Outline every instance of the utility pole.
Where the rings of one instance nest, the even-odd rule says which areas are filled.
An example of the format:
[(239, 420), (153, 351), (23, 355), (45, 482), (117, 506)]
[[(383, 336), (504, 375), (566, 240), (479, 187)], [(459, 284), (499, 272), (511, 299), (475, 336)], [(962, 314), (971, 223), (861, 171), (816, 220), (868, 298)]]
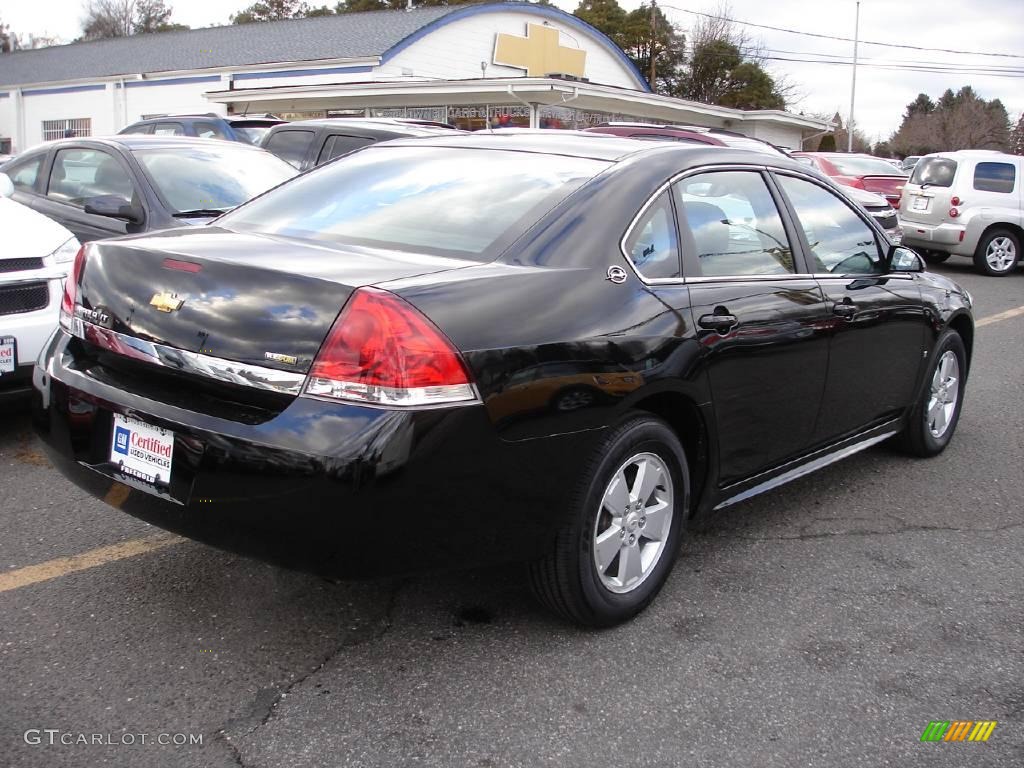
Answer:
[(855, 29), (851, 94), (851, 98), (849, 118), (847, 127), (848, 135), (848, 152), (852, 153), (854, 129), (855, 125), (854, 118), (857, 68), (859, 35), (859, 12), (860, 0), (856, 1)]
[(650, 82), (652, 91), (656, 91), (655, 81), (656, 75), (656, 61), (655, 52), (657, 28), (656, 0), (651, 0), (651, 36), (650, 55), (651, 59), (650, 64)]

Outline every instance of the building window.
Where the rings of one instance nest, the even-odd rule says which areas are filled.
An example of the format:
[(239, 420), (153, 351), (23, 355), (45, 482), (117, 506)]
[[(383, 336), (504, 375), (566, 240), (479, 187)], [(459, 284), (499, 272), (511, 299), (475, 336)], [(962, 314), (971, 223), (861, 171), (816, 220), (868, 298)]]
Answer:
[(91, 136), (91, 118), (77, 118), (73, 119), (47, 120), (42, 121), (43, 141), (49, 141), (64, 138)]

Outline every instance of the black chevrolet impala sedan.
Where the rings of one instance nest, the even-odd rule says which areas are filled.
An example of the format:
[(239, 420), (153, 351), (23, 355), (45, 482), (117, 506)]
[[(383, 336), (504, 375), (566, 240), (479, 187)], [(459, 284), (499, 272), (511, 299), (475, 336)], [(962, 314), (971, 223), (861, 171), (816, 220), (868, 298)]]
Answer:
[(531, 585), (542, 603), (574, 622), (599, 627), (625, 620), (647, 605), (668, 577), (690, 520), (769, 489), (891, 437), (918, 457), (940, 453), (955, 433), (974, 337), (970, 295), (949, 280), (926, 272), (915, 253), (891, 245), (869, 216), (827, 180), (785, 157), (720, 147), (693, 147), (552, 131), (427, 138), (370, 147), (292, 180), (203, 227), (89, 243), (77, 256), (63, 301), (61, 326), (46, 347), (35, 375), (34, 422), (56, 466), (80, 486), (143, 520), (215, 546), (337, 578), (510, 561), (526, 561)]

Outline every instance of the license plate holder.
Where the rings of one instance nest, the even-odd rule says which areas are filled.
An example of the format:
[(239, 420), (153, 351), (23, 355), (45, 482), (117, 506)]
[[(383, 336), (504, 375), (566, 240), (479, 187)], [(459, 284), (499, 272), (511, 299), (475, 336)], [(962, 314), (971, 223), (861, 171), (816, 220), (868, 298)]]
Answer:
[(17, 342), (15, 337), (11, 336), (0, 336), (0, 377), (15, 373), (17, 369)]
[(167, 489), (171, 481), (173, 467), (174, 435), (172, 431), (151, 425), (139, 419), (114, 413), (108, 460), (122, 473), (157, 489)]
[(912, 209), (916, 211), (927, 211), (929, 204), (929, 198), (922, 196), (916, 196), (913, 203)]

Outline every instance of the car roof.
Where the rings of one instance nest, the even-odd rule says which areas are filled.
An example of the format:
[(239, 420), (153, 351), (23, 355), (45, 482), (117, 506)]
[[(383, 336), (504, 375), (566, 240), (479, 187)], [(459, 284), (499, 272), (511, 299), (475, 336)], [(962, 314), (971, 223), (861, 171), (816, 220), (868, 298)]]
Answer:
[(691, 144), (672, 142), (653, 142), (643, 139), (596, 132), (541, 129), (523, 129), (508, 128), (489, 131), (451, 135), (448, 131), (428, 138), (398, 139), (388, 142), (388, 146), (424, 146), (474, 148), (528, 152), (603, 160), (616, 162), (632, 155), (674, 152), (691, 154), (695, 165), (705, 162), (767, 164), (766, 160), (777, 167), (807, 170), (805, 166), (775, 152), (706, 144)]
[(118, 135), (98, 137), (74, 137), (55, 140), (44, 144), (45, 148), (89, 144), (100, 144), (110, 146), (118, 146), (128, 150), (162, 148), (210, 147), (213, 142), (212, 146), (233, 149), (241, 148), (251, 150), (262, 151), (257, 147), (239, 142), (228, 142), (215, 139), (195, 137), (173, 136), (160, 136), (141, 134), (118, 134)]

